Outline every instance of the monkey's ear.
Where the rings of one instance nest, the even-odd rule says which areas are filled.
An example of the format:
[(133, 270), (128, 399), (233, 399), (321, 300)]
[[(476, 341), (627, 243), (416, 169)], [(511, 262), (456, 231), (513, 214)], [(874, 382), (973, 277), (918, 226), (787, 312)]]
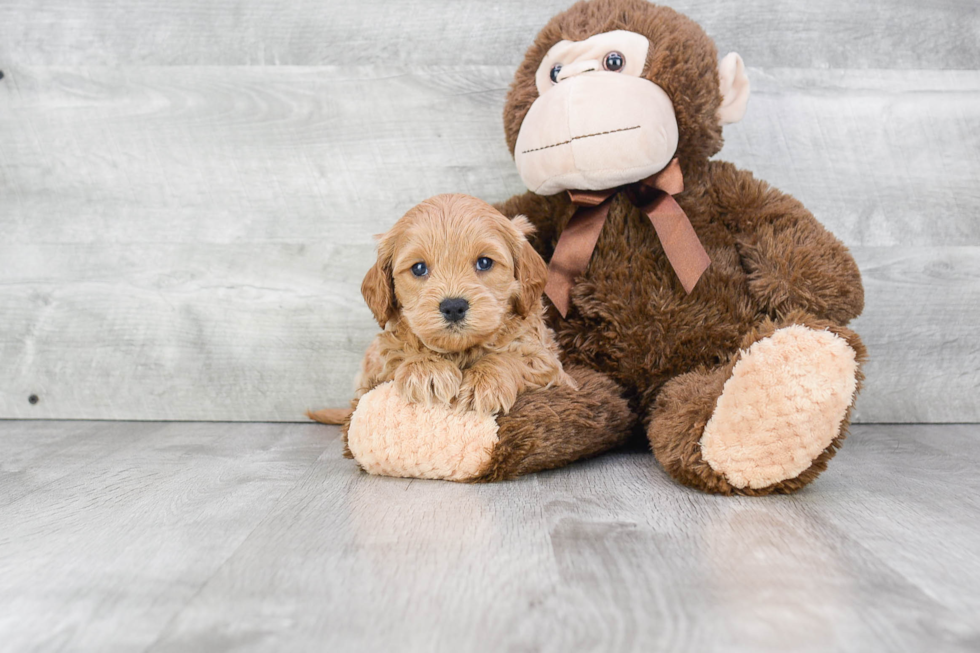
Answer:
[(719, 66), (720, 89), (722, 97), (722, 103), (718, 110), (717, 115), (719, 122), (723, 125), (738, 122), (745, 114), (750, 91), (750, 85), (742, 59), (737, 53), (731, 52), (720, 61)]
[(378, 260), (368, 271), (361, 285), (361, 292), (364, 299), (381, 328), (384, 329), (388, 321), (395, 315), (397, 307), (395, 301), (393, 276), (392, 269), (391, 252), (386, 238), (382, 237), (379, 247)]
[(520, 284), (520, 288), (515, 299), (515, 308), (519, 315), (526, 317), (539, 304), (541, 295), (547, 282), (547, 267), (544, 261), (527, 240), (526, 235), (534, 232), (534, 227), (525, 216), (518, 215), (511, 222), (520, 235), (517, 239), (515, 261), (515, 277)]

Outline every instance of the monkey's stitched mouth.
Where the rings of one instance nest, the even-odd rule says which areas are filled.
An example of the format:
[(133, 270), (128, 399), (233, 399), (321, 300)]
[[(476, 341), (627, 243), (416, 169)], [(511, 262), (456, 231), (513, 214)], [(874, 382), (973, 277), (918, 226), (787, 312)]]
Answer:
[(543, 150), (568, 144), (576, 140), (611, 134), (621, 132), (639, 129), (639, 125), (635, 126), (611, 130), (573, 137), (568, 140), (561, 142), (527, 150), (521, 152), (521, 154), (525, 154)]

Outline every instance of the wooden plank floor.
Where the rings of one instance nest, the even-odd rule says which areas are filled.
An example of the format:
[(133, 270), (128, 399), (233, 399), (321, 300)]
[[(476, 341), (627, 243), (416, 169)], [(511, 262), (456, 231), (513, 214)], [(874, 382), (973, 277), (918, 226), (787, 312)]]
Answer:
[(342, 457), (336, 429), (304, 424), (65, 422), (0, 422), (0, 649), (7, 651), (371, 651), (586, 651), (943, 650), (978, 650), (980, 638), (980, 425), (858, 425), (827, 474), (796, 496), (749, 499), (706, 496), (675, 485), (644, 452), (621, 452), (557, 471), (488, 487), (370, 477)]

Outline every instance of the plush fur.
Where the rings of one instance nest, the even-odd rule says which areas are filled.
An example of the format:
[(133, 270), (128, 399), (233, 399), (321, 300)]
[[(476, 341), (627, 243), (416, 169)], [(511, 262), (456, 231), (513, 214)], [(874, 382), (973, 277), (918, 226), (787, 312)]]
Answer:
[[(563, 372), (553, 335), (544, 322), (541, 295), (546, 276), (544, 263), (525, 238), (533, 229), (522, 215), (508, 220), (490, 205), (466, 195), (440, 195), (425, 201), (408, 211), (380, 240), (377, 261), (365, 277), (361, 292), (383, 330), (367, 350), (356, 385), (358, 396), (389, 380), (407, 402), (448, 406), (488, 414), (509, 411), (520, 393), (557, 384), (574, 386), (574, 382)], [(464, 300), (469, 305), (460, 321), (449, 321), (440, 308), (446, 300)], [(479, 270), (476, 262), (491, 260), (489, 269)], [(413, 266), (424, 265), (425, 275), (413, 273)]]
[[(701, 439), (744, 347), (772, 335), (777, 328), (798, 325), (833, 332), (846, 341), (856, 363), (850, 382), (856, 390), (866, 353), (857, 336), (844, 327), (863, 310), (863, 290), (858, 269), (847, 249), (796, 200), (728, 163), (708, 160), (723, 144), (717, 113), (721, 102), (716, 47), (696, 23), (672, 10), (639, 0), (597, 0), (579, 3), (557, 16), (541, 31), (517, 72), (505, 106), (504, 125), (508, 144), (512, 152), (524, 116), (537, 96), (534, 77), (543, 54), (561, 39), (580, 40), (597, 33), (624, 28), (647, 36), (651, 43), (643, 76), (659, 85), (672, 98), (679, 128), (678, 156), (685, 177), (685, 191), (675, 197), (688, 216), (713, 262), (689, 296), (682, 289), (647, 218), (621, 194), (615, 197), (586, 274), (573, 286), (567, 320), (552, 309), (548, 318), (557, 335), (565, 365), (586, 367), (608, 376), (626, 393), (634, 420), (644, 427), (659, 462), (679, 481), (710, 492), (759, 494), (799, 489), (821, 472), (845, 435), (852, 396), (828, 443), (798, 474), (756, 488), (713, 469), (702, 457)], [(575, 209), (565, 193), (547, 197), (528, 192), (498, 205), (505, 215), (525, 214), (538, 230), (530, 240), (547, 261)], [(808, 420), (805, 409), (797, 419)]]

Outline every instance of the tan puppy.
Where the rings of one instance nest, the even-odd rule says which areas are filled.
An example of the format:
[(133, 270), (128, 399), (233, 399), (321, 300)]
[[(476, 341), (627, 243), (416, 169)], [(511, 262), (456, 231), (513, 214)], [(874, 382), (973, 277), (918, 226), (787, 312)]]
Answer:
[(380, 240), (377, 263), (369, 270), (362, 284), (362, 294), (384, 332), (373, 341), (366, 354), (356, 382), (358, 398), (382, 382), (393, 381), (405, 401), (450, 404), (484, 413), (508, 412), (521, 392), (558, 384), (574, 386), (574, 382), (562, 369), (553, 335), (544, 322), (541, 296), (548, 272), (544, 263), (525, 238), (534, 229), (523, 215), (509, 220), (488, 204), (469, 195), (438, 195), (410, 209)]

